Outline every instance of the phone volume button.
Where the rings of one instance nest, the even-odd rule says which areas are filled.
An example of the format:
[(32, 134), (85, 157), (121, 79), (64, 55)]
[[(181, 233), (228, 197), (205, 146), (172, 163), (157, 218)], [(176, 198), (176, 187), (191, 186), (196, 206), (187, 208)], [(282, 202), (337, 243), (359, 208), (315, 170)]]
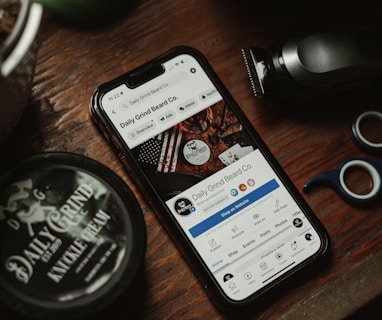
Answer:
[(118, 154), (117, 155), (124, 167), (128, 174), (131, 176), (133, 172), (132, 171), (129, 165), (128, 164), (126, 157), (122, 152), (118, 152)]
[(119, 153), (118, 154), (118, 158), (124, 163), (126, 160), (125, 156), (123, 155), (125, 154)]
[(128, 166), (127, 165), (127, 161), (126, 157), (122, 151), (120, 150), (118, 150), (118, 154), (117, 155), (120, 160), (124, 166), (125, 166), (129, 173), (130, 173), (130, 170)]
[(121, 154), (123, 154), (123, 150), (121, 145), (117, 138), (114, 136), (110, 136), (110, 139), (112, 143), (115, 147), (118, 153), (118, 155)]
[(116, 152), (118, 157), (124, 165), (126, 168), (126, 158), (122, 147), (120, 143), (116, 137), (114, 136), (110, 136), (111, 143), (112, 143), (115, 148)]

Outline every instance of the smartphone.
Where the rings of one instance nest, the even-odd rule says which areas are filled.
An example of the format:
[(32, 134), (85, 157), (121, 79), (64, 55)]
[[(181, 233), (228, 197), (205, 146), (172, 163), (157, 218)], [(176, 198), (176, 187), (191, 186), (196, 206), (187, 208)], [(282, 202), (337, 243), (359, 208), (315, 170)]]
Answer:
[(322, 259), (328, 251), (329, 241), (327, 233), (234, 100), (200, 52), (190, 47), (177, 47), (137, 68), (97, 88), (92, 97), (90, 107), (93, 119), (114, 147), (126, 167), (165, 225), (203, 283), (215, 303), (225, 310), (250, 304), (265, 293), (276, 289), (295, 274), (299, 275)]

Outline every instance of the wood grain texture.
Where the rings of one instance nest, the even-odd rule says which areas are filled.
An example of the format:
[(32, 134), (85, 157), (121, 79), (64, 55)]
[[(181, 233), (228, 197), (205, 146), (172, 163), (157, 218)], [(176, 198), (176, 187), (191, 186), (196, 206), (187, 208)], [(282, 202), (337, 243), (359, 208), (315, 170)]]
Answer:
[[(137, 195), (144, 213), (148, 235), (146, 256), (142, 282), (133, 296), (124, 295), (108, 309), (93, 318), (97, 320), (116, 319), (226, 319), (211, 303), (202, 286), (153, 212), (124, 169), (120, 161), (92, 122), (89, 113), (89, 103), (93, 90), (99, 85), (114, 78), (177, 45), (187, 45), (197, 48), (204, 54), (299, 190), (310, 177), (322, 171), (332, 169), (349, 156), (366, 156), (351, 139), (350, 123), (358, 111), (381, 106), (380, 97), (358, 98), (356, 93), (347, 99), (309, 102), (303, 108), (295, 106), (272, 106), (253, 98), (240, 49), (249, 46), (268, 47), (287, 36), (300, 32), (310, 32), (334, 28), (374, 26), (379, 24), (378, 7), (370, 2), (362, 6), (352, 7), (341, 1), (320, 2), (294, 1), (284, 5), (274, 0), (269, 6), (260, 1), (142, 0), (125, 18), (110, 26), (94, 30), (78, 29), (59, 24), (47, 15), (40, 30), (40, 47), (32, 96), (26, 113), (16, 130), (1, 147), (1, 170), (16, 160), (32, 154), (47, 151), (63, 151), (83, 154), (101, 162), (119, 174)], [(333, 319), (347, 316), (382, 291), (381, 275), (375, 273), (376, 267), (362, 278), (355, 275), (382, 251), (382, 200), (367, 208), (353, 207), (347, 204), (331, 189), (317, 188), (304, 197), (327, 229), (332, 241), (332, 257), (328, 268), (308, 278), (259, 310), (248, 314), (248, 319), (277, 319), (288, 314), (292, 320), (304, 317), (311, 319), (321, 308), (335, 310)], [(0, 308), (1, 319), (18, 320), (24, 319)], [(365, 278), (374, 280), (374, 290), (369, 291), (360, 281)], [(340, 283), (344, 277), (351, 280), (341, 287), (344, 291), (333, 289), (333, 283)], [(349, 292), (354, 303), (342, 304), (342, 298), (349, 298)], [(300, 313), (298, 308), (305, 304), (306, 308)]]

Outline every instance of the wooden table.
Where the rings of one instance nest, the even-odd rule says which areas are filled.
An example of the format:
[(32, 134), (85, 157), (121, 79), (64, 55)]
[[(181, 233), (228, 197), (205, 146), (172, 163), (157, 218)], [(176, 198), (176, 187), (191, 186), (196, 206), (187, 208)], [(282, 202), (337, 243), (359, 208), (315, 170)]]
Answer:
[[(64, 151), (82, 154), (100, 161), (121, 176), (137, 195), (143, 211), (148, 233), (144, 280), (133, 298), (124, 296), (109, 309), (93, 319), (220, 319), (225, 318), (211, 303), (203, 288), (166, 232), (129, 177), (111, 148), (91, 121), (89, 113), (89, 99), (95, 87), (135, 67), (174, 46), (182, 44), (192, 46), (203, 52), (237, 101), (299, 190), (312, 175), (335, 167), (348, 156), (366, 156), (353, 142), (350, 131), (351, 121), (357, 111), (382, 106), (378, 95), (369, 99), (359, 99), (356, 93), (347, 100), (330, 100), (324, 103), (307, 102), (303, 108), (268, 105), (256, 99), (252, 93), (241, 54), (240, 48), (248, 46), (268, 47), (277, 41), (299, 32), (309, 32), (344, 27), (359, 27), (377, 25), (380, 20), (378, 6), (364, 1), (353, 8), (347, 2), (271, 1), (250, 1), (142, 0), (125, 18), (112, 25), (94, 30), (78, 29), (57, 23), (50, 17), (46, 17), (41, 27), (40, 36), (41, 43), (31, 99), (25, 115), (15, 131), (1, 147), (1, 167), (34, 153), (49, 151)], [(372, 206), (361, 208), (351, 206), (343, 201), (334, 191), (327, 188), (316, 188), (313, 192), (304, 196), (328, 231), (332, 241), (332, 257), (328, 267), (294, 287), (270, 304), (248, 316), (252, 319), (339, 319), (347, 316), (382, 292), (382, 199)], [(24, 319), (0, 308), (1, 319), (13, 320)]]

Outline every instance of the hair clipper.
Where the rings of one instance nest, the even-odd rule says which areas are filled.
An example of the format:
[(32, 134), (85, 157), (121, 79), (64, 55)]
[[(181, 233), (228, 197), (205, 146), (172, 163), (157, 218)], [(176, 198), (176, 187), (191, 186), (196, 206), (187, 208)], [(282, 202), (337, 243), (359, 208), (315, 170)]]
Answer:
[(254, 93), (258, 97), (272, 102), (285, 101), (298, 101), (334, 93), (340, 93), (374, 87), (382, 84), (382, 41), (381, 43), (382, 30), (353, 32), (327, 32), (292, 38), (287, 40), (277, 48), (269, 50), (253, 47), (241, 49), (243, 54)]

